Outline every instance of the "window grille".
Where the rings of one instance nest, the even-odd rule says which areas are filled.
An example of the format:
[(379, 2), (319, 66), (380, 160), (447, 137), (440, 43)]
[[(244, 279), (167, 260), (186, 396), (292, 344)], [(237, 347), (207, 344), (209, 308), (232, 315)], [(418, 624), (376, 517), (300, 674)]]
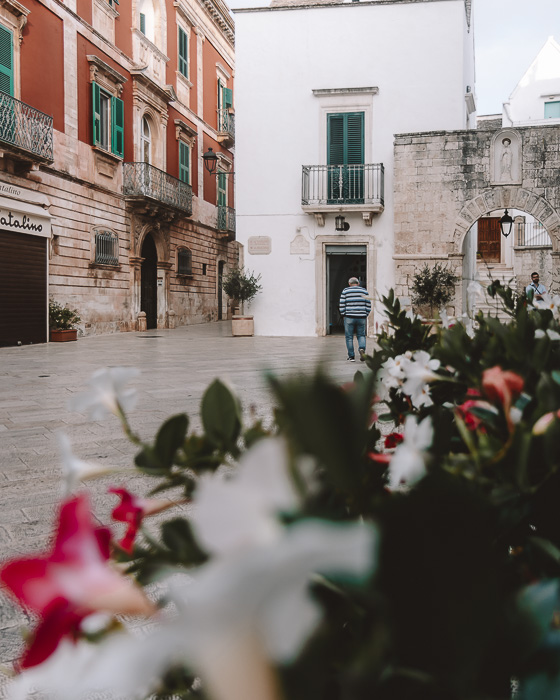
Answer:
[(179, 248), (177, 255), (177, 274), (182, 275), (192, 275), (192, 254), (190, 250), (186, 248)]
[(118, 265), (118, 239), (117, 235), (110, 231), (104, 230), (96, 231), (95, 238), (95, 261), (97, 264), (112, 265)]

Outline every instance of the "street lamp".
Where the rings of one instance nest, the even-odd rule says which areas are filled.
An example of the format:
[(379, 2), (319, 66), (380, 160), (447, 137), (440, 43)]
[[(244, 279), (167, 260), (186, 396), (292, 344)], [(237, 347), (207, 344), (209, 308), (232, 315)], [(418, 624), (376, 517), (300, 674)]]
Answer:
[(348, 231), (350, 227), (349, 223), (345, 222), (345, 217), (341, 215), (339, 215), (335, 217), (335, 230), (339, 232), (346, 231)]
[(501, 231), (502, 235), (507, 238), (510, 235), (513, 223), (512, 217), (508, 213), (507, 207), (505, 213), (500, 219), (500, 223)]
[(211, 175), (215, 174), (218, 160), (218, 156), (214, 153), (212, 148), (209, 147), (208, 151), (203, 154), (203, 158), (205, 166), (207, 170)]

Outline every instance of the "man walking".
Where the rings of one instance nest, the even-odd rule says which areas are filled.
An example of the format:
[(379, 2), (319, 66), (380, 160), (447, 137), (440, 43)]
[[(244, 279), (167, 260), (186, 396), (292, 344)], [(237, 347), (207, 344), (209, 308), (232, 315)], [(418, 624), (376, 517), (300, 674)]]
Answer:
[(542, 295), (547, 293), (547, 291), (545, 286), (539, 283), (539, 273), (534, 271), (531, 275), (531, 282), (526, 288), (526, 296), (531, 304), (534, 300), (542, 300)]
[(344, 319), (345, 339), (348, 352), (348, 356), (347, 361), (355, 362), (354, 343), (354, 334), (357, 338), (360, 358), (363, 362), (366, 348), (366, 323), (367, 317), (371, 310), (371, 303), (366, 289), (360, 286), (359, 281), (356, 277), (351, 277), (348, 282), (349, 286), (342, 291), (339, 304), (339, 310)]

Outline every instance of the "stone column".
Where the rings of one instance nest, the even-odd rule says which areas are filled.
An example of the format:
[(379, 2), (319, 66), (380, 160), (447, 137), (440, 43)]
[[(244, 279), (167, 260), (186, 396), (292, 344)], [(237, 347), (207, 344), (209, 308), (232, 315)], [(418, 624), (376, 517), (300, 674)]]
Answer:
[(172, 263), (158, 260), (157, 267), (157, 328), (166, 328), (168, 321), (168, 314), (169, 280), (169, 272), (172, 266)]
[[(140, 330), (139, 325), (139, 316), (141, 309), (141, 266), (144, 258), (131, 256), (129, 260), (131, 272), (131, 297), (132, 301), (131, 308), (131, 315), (132, 323), (136, 325), (137, 329)], [(145, 321), (145, 313), (144, 315), (144, 323)]]

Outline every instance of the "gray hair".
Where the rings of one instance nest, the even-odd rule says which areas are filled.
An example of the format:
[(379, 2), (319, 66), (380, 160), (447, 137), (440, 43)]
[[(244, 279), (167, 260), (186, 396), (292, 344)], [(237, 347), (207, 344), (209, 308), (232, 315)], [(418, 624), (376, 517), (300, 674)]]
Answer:
[(358, 285), (360, 284), (359, 279), (355, 277), (351, 277), (348, 282), (349, 285)]

